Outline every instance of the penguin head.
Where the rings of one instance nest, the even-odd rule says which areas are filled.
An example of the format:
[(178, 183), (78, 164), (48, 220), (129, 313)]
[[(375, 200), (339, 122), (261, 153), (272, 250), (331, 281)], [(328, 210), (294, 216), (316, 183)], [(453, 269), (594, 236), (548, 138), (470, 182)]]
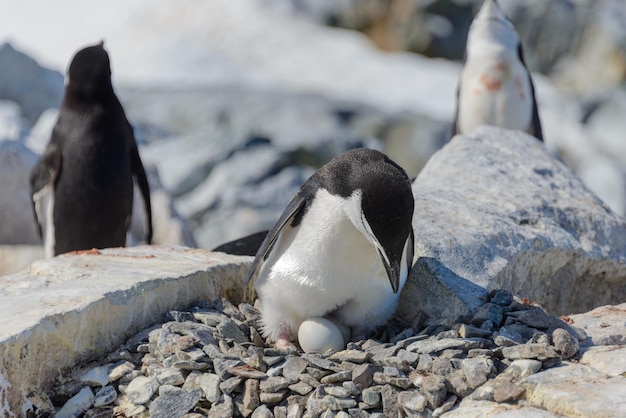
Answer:
[(111, 90), (111, 78), (110, 63), (108, 54), (104, 48), (103, 41), (98, 44), (87, 47), (80, 50), (75, 54), (70, 64), (68, 72), (68, 83), (75, 91), (79, 91), (88, 96), (96, 95)]
[(353, 161), (351, 166), (340, 173), (345, 187), (344, 194), (345, 198), (344, 211), (356, 229), (364, 235), (376, 250), (383, 265), (394, 293), (398, 292), (400, 285), (401, 264), (407, 241), (412, 230), (412, 221), (414, 206), (414, 201), (409, 178), (403, 169), (383, 154), (377, 151), (366, 149), (348, 151), (341, 156)]
[(519, 36), (514, 26), (505, 14), (496, 0), (485, 0), (470, 26), (467, 43), (468, 55), (471, 55), (473, 51), (477, 52), (488, 50), (492, 48), (503, 48), (509, 51), (517, 51), (520, 44)]

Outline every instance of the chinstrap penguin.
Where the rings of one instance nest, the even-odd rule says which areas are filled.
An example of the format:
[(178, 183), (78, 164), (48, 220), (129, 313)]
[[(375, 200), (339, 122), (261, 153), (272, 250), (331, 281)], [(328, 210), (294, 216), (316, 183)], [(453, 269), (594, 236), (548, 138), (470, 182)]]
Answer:
[(485, 0), (480, 10), (474, 19), (470, 27), (467, 40), (465, 62), (460, 78), (457, 94), (457, 105), (452, 134), (469, 134), (478, 126), (483, 124), (525, 131), (543, 141), (543, 136), (532, 79), (524, 61), (521, 41), (515, 28), (500, 7), (496, 0)]
[(124, 246), (132, 212), (133, 188), (133, 177), (135, 177), (143, 198), (147, 221), (146, 230), (146, 242), (150, 243), (152, 236), (151, 208), (148, 181), (139, 155), (132, 128), (112, 87), (109, 57), (101, 43), (79, 50), (74, 56), (69, 66), (65, 92), (58, 116), (45, 151), (32, 170), (30, 179), (33, 207), (40, 234), (44, 240), (47, 257), (71, 251), (98, 248)]
[(296, 338), (300, 324), (309, 318), (325, 316), (351, 328), (353, 339), (364, 337), (388, 320), (394, 312), (412, 264), (414, 239), (412, 225), (414, 202), (409, 178), (402, 168), (380, 152), (368, 149), (356, 149), (340, 154), (311, 176), (292, 199), (274, 227), (270, 230), (256, 255), (244, 283), (256, 275), (255, 288), (261, 301), (262, 327), (263, 334), (281, 348), (290, 347)]

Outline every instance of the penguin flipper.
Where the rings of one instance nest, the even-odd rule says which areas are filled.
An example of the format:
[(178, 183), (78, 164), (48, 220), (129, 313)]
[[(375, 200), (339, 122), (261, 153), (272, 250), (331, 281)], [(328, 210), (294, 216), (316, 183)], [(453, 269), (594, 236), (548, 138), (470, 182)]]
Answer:
[(538, 139), (543, 142), (543, 135), (541, 123), (538, 112), (537, 100), (536, 98), (534, 86), (532, 79), (529, 72), (530, 87), (533, 99), (532, 119), (529, 133), (536, 137)]
[(306, 201), (302, 195), (298, 193), (291, 200), (277, 222), (267, 234), (256, 255), (248, 271), (244, 280), (244, 286), (249, 282), (260, 266), (265, 260), (271, 251), (276, 241), (285, 227), (292, 223), (293, 219), (303, 210), (304, 210)]
[(533, 81), (532, 76), (529, 69), (525, 62), (523, 50), (521, 43), (518, 46), (518, 57), (521, 62), (527, 70), (529, 83), (531, 92), (532, 103), (533, 107), (532, 112), (532, 118), (528, 133), (534, 136), (538, 139), (543, 142), (543, 137), (542, 128), (538, 112), (537, 100)]
[(456, 102), (454, 118), (453, 118), (451, 130), (451, 134), (450, 138), (454, 137), (455, 135), (459, 134), (458, 127), (459, 108), (460, 102), (459, 103), (460, 97), (460, 82), (457, 87), (456, 94)]
[(52, 192), (52, 188), (60, 173), (62, 162), (62, 152), (53, 135), (43, 154), (33, 168), (30, 175), (31, 201), (34, 216), (37, 226), (39, 236), (43, 239), (43, 228), (45, 221), (45, 211), (42, 206), (46, 196)]
[(151, 203), (149, 185), (144, 167), (141, 161), (132, 131), (132, 127), (128, 124), (132, 141), (131, 150), (131, 168), (138, 185), (143, 199), (147, 222), (146, 229), (146, 243), (151, 245), (153, 233), (153, 229)]
[(407, 268), (407, 272), (411, 273), (410, 272), (413, 265), (414, 251), (414, 241), (415, 243), (414, 235), (414, 231), (412, 227), (407, 241), (408, 248), (407, 249), (407, 256), (406, 260)]

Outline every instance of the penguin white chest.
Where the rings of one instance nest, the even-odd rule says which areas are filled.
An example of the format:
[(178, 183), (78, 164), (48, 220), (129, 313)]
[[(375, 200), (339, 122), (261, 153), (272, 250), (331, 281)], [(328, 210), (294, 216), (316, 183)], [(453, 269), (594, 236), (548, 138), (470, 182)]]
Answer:
[(509, 129), (527, 130), (531, 124), (533, 103), (532, 90), (528, 73), (524, 65), (517, 59), (511, 56), (478, 56), (467, 61), (463, 71), (459, 93), (459, 126), (460, 132), (468, 134), (481, 124), (493, 125)]
[(322, 316), (332, 313), (344, 324), (350, 326), (360, 325), (364, 321), (373, 320), (372, 328), (379, 324), (374, 317), (394, 309), (399, 295), (393, 293), (388, 277), (376, 249), (364, 234), (356, 228), (347, 212), (360, 211), (360, 197), (344, 198), (330, 194), (325, 190), (319, 190), (299, 226), (291, 231), (282, 234), (260, 272), (257, 281), (257, 290), (261, 299), (265, 333), (271, 337), (277, 334), (279, 322), (286, 322), (290, 329), (297, 332), (299, 325), (308, 318)]
[(54, 218), (54, 188), (52, 185), (48, 185), (33, 195), (33, 199), (36, 216), (42, 230), (44, 243), (44, 247), (46, 258), (52, 258), (54, 255), (55, 237)]

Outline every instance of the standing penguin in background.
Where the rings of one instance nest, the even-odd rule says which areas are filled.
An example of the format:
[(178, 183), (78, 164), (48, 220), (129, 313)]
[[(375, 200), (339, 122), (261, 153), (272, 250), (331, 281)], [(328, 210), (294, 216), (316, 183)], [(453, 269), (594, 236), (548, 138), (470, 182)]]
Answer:
[(469, 134), (478, 126), (483, 124), (524, 131), (543, 141), (543, 135), (539, 117), (532, 78), (524, 62), (521, 42), (516, 29), (503, 12), (496, 0), (485, 0), (480, 10), (471, 24), (467, 39), (465, 64), (461, 74), (457, 95), (457, 105), (452, 134)]
[(399, 293), (406, 281), (413, 259), (413, 238), (412, 221), (414, 202), (410, 181), (404, 170), (380, 152), (367, 149), (356, 149), (340, 154), (312, 175), (292, 199), (276, 224), (267, 235), (250, 268), (245, 284), (257, 273), (255, 285), (261, 304), (261, 319), (263, 334), (279, 348), (289, 348), (302, 322), (310, 318), (327, 316), (352, 329), (353, 338), (363, 337), (390, 318), (394, 312), (399, 298)]
[(102, 43), (79, 50), (71, 60), (63, 101), (47, 147), (32, 171), (30, 180), (33, 207), (40, 234), (44, 240), (47, 257), (71, 251), (88, 249), (125, 246), (132, 210), (134, 175), (141, 191), (147, 216), (146, 242), (150, 244), (152, 236), (152, 217), (148, 181), (139, 155), (132, 128), (112, 87), (109, 58)]

